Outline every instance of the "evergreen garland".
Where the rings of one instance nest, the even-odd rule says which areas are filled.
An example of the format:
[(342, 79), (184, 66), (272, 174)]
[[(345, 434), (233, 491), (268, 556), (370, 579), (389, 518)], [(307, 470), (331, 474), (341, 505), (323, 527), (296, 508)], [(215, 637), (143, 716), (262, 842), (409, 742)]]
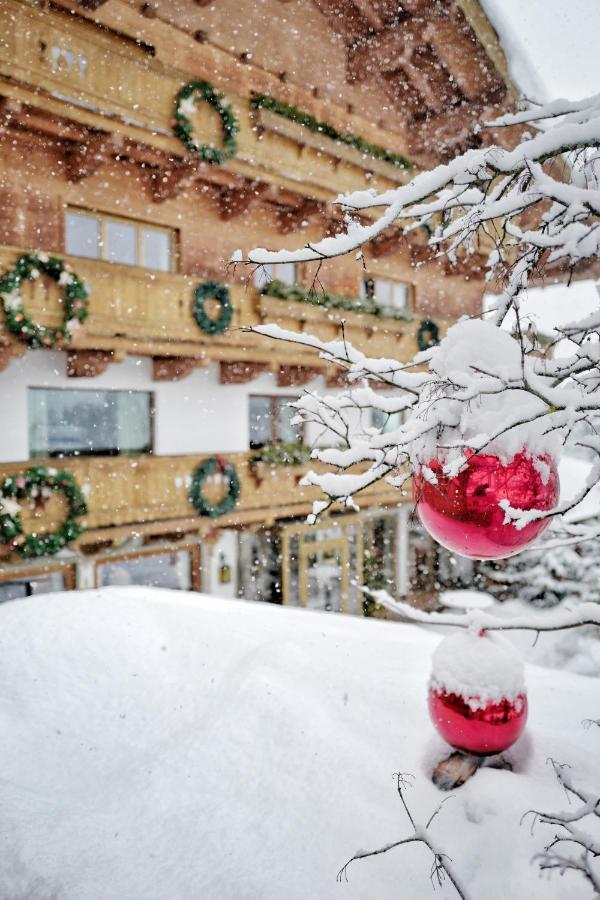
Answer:
[[(237, 151), (237, 142), (236, 138), (239, 131), (239, 123), (231, 105), (224, 102), (224, 95), (216, 91), (210, 83), (205, 81), (192, 81), (180, 89), (175, 98), (175, 107), (173, 131), (176, 137), (180, 139), (191, 153), (198, 154), (203, 161), (212, 165), (220, 165), (228, 159), (234, 157)], [(223, 135), (223, 143), (221, 148), (205, 144), (197, 143), (193, 135), (193, 126), (187, 114), (193, 114), (198, 101), (207, 102), (216, 110), (221, 119)]]
[[(194, 303), (193, 314), (196, 321), (201, 330), (208, 334), (216, 334), (225, 333), (231, 322), (233, 311), (229, 289), (220, 283), (211, 281), (197, 286), (194, 292)], [(221, 311), (218, 317), (213, 319), (205, 312), (205, 303), (206, 299), (215, 299), (220, 305)]]
[(320, 121), (310, 114), (294, 106), (279, 100), (268, 94), (260, 94), (252, 96), (251, 105), (257, 109), (263, 108), (308, 128), (312, 132), (321, 134), (337, 142), (352, 147), (365, 155), (408, 170), (412, 169), (412, 163), (406, 157), (369, 142), (362, 138), (349, 132), (340, 132), (330, 124)]
[(413, 317), (408, 311), (393, 309), (380, 306), (372, 301), (346, 295), (333, 293), (326, 291), (321, 292), (309, 291), (297, 285), (286, 285), (275, 278), (262, 288), (261, 293), (266, 296), (289, 301), (305, 303), (330, 309), (338, 309), (385, 318), (404, 321), (412, 321)]
[[(230, 512), (235, 508), (241, 492), (241, 486), (235, 467), (219, 456), (215, 456), (207, 459), (198, 466), (193, 475), (189, 495), (190, 502), (201, 516), (216, 518)], [(218, 473), (222, 474), (228, 481), (228, 488), (227, 492), (221, 501), (214, 505), (207, 500), (203, 493), (203, 486), (206, 479)]]
[(297, 466), (304, 465), (310, 461), (311, 457), (311, 448), (299, 443), (278, 443), (274, 444), (268, 444), (254, 452), (250, 458), (250, 461), (256, 463), (263, 463), (273, 466)]
[[(0, 485), (0, 540), (27, 557), (52, 556), (76, 538), (85, 530), (76, 520), (88, 512), (83, 494), (73, 475), (69, 472), (40, 466), (34, 466), (19, 474), (7, 476)], [(25, 536), (19, 512), (20, 506), (18, 501), (31, 500), (37, 505), (44, 505), (53, 492), (62, 492), (67, 499), (68, 509), (67, 517), (61, 526), (53, 532), (39, 534), (35, 532)]]
[[(0, 278), (0, 296), (6, 317), (7, 324), (10, 331), (33, 348), (42, 347), (55, 347), (62, 348), (70, 340), (72, 330), (87, 318), (89, 290), (83, 282), (62, 259), (39, 252), (30, 252), (19, 257), (13, 268)], [(23, 280), (34, 281), (43, 274), (47, 275), (64, 288), (64, 303), (63, 324), (56, 328), (47, 327), (37, 324), (25, 311), (20, 289)]]

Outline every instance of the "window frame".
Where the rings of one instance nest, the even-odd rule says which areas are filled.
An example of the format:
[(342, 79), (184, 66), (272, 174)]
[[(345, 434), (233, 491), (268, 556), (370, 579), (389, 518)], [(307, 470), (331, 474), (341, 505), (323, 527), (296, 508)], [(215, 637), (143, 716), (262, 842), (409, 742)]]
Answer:
[[(140, 268), (164, 274), (179, 272), (179, 234), (177, 229), (167, 225), (158, 225), (143, 220), (103, 211), (65, 204), (63, 224), (64, 224), (63, 243), (65, 251), (68, 255), (83, 259), (105, 262), (111, 265), (121, 265), (130, 268)], [(99, 257), (79, 256), (67, 250), (66, 243), (66, 222), (68, 213), (76, 215), (84, 215), (97, 219), (99, 226)], [(106, 224), (109, 220), (132, 226), (136, 229), (136, 263), (132, 264), (120, 262), (112, 262), (107, 256)], [(169, 241), (169, 253), (170, 267), (166, 270), (152, 268), (139, 261), (143, 258), (143, 230), (149, 230), (167, 234)]]
[[(296, 395), (262, 394), (248, 394), (248, 442), (251, 450), (259, 449), (264, 446), (285, 443), (276, 437), (277, 419), (277, 405), (278, 401), (292, 402), (300, 398)], [(251, 435), (250, 406), (252, 398), (267, 399), (270, 401), (270, 413), (271, 435), (270, 441), (259, 446), (252, 446)], [(298, 427), (299, 435), (299, 442), (303, 444), (305, 437), (305, 423), (301, 423)]]
[[(394, 310), (404, 309), (408, 313), (414, 313), (415, 297), (415, 285), (411, 282), (405, 281), (401, 279), (387, 276), (378, 275), (371, 272), (364, 272), (361, 281), (360, 295), (362, 299), (369, 300), (377, 305)], [(378, 304), (376, 298), (377, 282), (385, 282), (390, 285), (404, 287), (406, 290), (407, 303), (402, 307), (397, 307), (393, 305)], [(369, 298), (366, 286), (367, 281), (372, 281), (374, 285), (373, 297)]]
[(202, 548), (200, 543), (188, 543), (175, 546), (170, 545), (144, 546), (126, 553), (118, 552), (97, 557), (93, 560), (94, 578), (94, 584), (95, 588), (100, 588), (100, 574), (99, 567), (105, 564), (124, 562), (142, 557), (146, 557), (175, 554), (181, 552), (188, 552), (190, 556), (190, 591), (195, 592), (202, 592), (203, 570)]
[[(156, 435), (156, 399), (154, 391), (143, 389), (105, 388), (57, 387), (43, 385), (27, 385), (27, 398), (28, 418), (27, 422), (28, 434), (28, 459), (33, 460), (48, 458), (48, 459), (104, 457), (122, 457), (153, 456), (155, 451)], [(32, 455), (31, 442), (29, 438), (30, 421), (29, 416), (29, 392), (34, 390), (55, 391), (88, 391), (92, 393), (141, 393), (149, 396), (149, 430), (150, 446), (149, 450), (121, 452), (117, 450), (83, 451), (74, 452), (64, 451), (47, 451), (43, 454), (37, 455)]]
[(280, 265), (271, 263), (262, 264), (257, 267), (254, 273), (254, 286), (256, 290), (261, 291), (272, 281), (279, 280), (287, 287), (293, 287), (301, 284), (302, 278), (302, 264), (295, 262), (283, 264), (293, 266), (293, 281), (284, 281), (278, 276), (278, 272), (282, 269)]
[(18, 566), (12, 569), (8, 568), (0, 570), (0, 583), (4, 583), (22, 580), (24, 579), (33, 580), (38, 577), (55, 573), (62, 573), (64, 580), (64, 591), (70, 591), (75, 590), (77, 578), (76, 569), (76, 564), (69, 562), (62, 563), (53, 563), (41, 567), (29, 566)]

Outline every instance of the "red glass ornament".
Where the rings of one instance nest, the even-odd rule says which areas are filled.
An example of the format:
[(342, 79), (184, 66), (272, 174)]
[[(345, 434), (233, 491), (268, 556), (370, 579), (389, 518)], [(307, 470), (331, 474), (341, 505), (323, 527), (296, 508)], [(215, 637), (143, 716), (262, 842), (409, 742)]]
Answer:
[[(559, 479), (556, 464), (552, 458), (546, 455), (533, 458), (520, 451), (506, 466), (496, 455), (472, 455), (463, 470), (455, 477), (443, 475), (443, 463), (435, 459), (426, 464), (436, 476), (438, 483), (432, 484), (417, 472), (414, 477), (415, 495), (420, 520), (429, 533), (443, 546), (466, 557), (477, 559), (503, 558), (519, 552), (534, 541), (549, 523), (549, 519), (541, 519), (529, 523), (519, 531), (513, 524), (503, 525), (504, 513), (498, 502), (507, 498), (511, 507), (524, 510), (536, 509), (548, 510), (557, 504), (559, 493)], [(544, 470), (547, 477), (541, 478)]]
[(524, 730), (527, 718), (527, 698), (523, 692), (513, 700), (504, 699), (499, 702), (490, 702), (481, 708), (474, 709), (459, 695), (430, 688), (429, 695), (429, 710), (432, 722), (443, 739), (456, 749), (475, 755), (481, 756), (497, 754), (509, 748), (520, 736)]

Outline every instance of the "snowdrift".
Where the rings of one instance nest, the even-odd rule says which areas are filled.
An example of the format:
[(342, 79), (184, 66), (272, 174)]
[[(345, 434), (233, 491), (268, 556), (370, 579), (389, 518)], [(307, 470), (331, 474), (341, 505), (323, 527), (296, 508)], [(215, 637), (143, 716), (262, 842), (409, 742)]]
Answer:
[[(425, 847), (410, 845), (350, 866), (348, 883), (336, 884), (336, 872), (356, 850), (374, 848), (410, 833), (395, 788), (393, 772), (412, 772), (416, 780), (407, 798), (416, 817), (425, 821), (443, 797), (429, 781), (431, 767), (448, 752), (428, 721), (425, 698), (431, 654), (440, 638), (417, 627), (142, 588), (118, 588), (34, 597), (0, 607), (1, 759), (0, 800), (4, 838), (0, 864), (0, 897), (91, 900), (384, 900), (456, 897), (450, 884), (434, 892), (429, 880), (430, 856)], [(527, 667), (531, 717), (525, 735), (509, 753), (516, 772), (482, 769), (445, 804), (431, 831), (477, 899), (589, 898), (590, 890), (576, 873), (541, 879), (531, 857), (552, 838), (548, 828), (518, 824), (527, 808), (562, 809), (567, 803), (546, 760), (550, 757), (573, 765), (581, 782), (596, 785), (600, 729), (583, 729), (582, 719), (598, 716), (599, 682), (573, 674)]]

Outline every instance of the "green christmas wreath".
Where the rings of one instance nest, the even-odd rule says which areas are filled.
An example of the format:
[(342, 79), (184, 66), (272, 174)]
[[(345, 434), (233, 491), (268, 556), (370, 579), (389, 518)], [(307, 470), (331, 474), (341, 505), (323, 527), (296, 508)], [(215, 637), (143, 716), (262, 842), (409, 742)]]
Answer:
[[(237, 151), (237, 142), (236, 137), (239, 131), (239, 123), (231, 105), (224, 102), (224, 95), (217, 92), (209, 82), (203, 81), (192, 81), (181, 88), (175, 99), (175, 109), (173, 130), (176, 137), (180, 139), (189, 151), (199, 155), (203, 161), (213, 165), (220, 165), (228, 159), (234, 157)], [(210, 104), (217, 112), (221, 119), (223, 135), (223, 143), (221, 148), (205, 144), (197, 143), (193, 135), (193, 127), (189, 117), (195, 113), (198, 101), (204, 101)]]
[(433, 320), (427, 319), (422, 321), (421, 320), (417, 334), (417, 344), (420, 351), (425, 351), (439, 344), (440, 340), (440, 335), (438, 326)]
[[(201, 330), (208, 334), (221, 334), (227, 330), (231, 322), (233, 311), (229, 290), (226, 286), (216, 282), (208, 282), (196, 286), (194, 293), (194, 305), (193, 314), (196, 321)], [(212, 318), (206, 313), (205, 306), (206, 299), (214, 299), (220, 304), (221, 310), (218, 318)]]
[[(77, 520), (88, 512), (82, 491), (71, 473), (42, 466), (35, 466), (23, 472), (5, 477), (0, 486), (0, 541), (28, 557), (52, 556), (79, 536), (84, 530)], [(65, 520), (59, 528), (52, 532), (40, 534), (36, 533), (25, 535), (19, 513), (21, 506), (19, 501), (27, 500), (32, 501), (34, 505), (44, 505), (53, 492), (62, 492), (68, 501), (68, 512)]]
[[(198, 466), (194, 472), (190, 489), (189, 500), (200, 515), (216, 518), (232, 511), (236, 505), (240, 495), (241, 488), (239, 479), (235, 467), (222, 458), (217, 456), (207, 459)], [(220, 473), (228, 482), (227, 492), (221, 501), (214, 505), (207, 500), (203, 493), (203, 486), (206, 479)]]
[[(89, 289), (62, 259), (39, 252), (32, 252), (23, 255), (17, 260), (13, 268), (0, 278), (0, 296), (9, 330), (32, 347), (62, 347), (70, 340), (73, 329), (87, 318)], [(23, 280), (34, 281), (44, 274), (48, 276), (64, 289), (64, 303), (63, 324), (56, 328), (46, 327), (38, 324), (26, 313), (20, 290)]]

